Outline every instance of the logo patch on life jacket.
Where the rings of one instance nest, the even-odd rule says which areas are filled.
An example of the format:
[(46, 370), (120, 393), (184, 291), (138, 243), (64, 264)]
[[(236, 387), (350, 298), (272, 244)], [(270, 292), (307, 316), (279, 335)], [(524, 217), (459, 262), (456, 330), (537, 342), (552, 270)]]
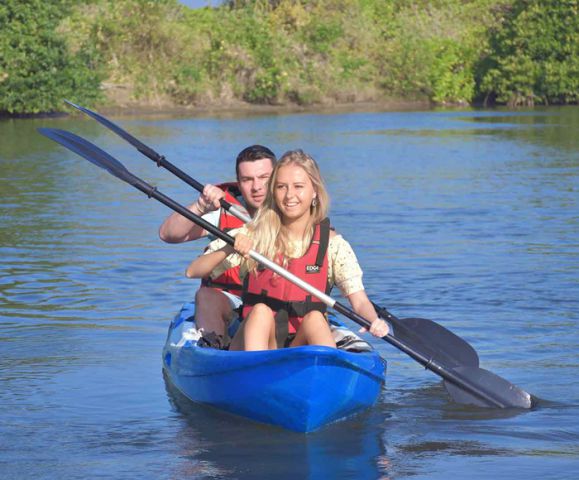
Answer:
[(315, 273), (319, 273), (320, 269), (320, 266), (318, 265), (306, 265), (306, 273), (311, 274)]

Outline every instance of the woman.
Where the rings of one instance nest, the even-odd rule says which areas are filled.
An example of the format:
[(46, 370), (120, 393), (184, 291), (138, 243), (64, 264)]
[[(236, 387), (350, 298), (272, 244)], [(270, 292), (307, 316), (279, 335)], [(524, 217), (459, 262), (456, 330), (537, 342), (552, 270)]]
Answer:
[(325, 221), (329, 204), (329, 199), (316, 162), (300, 149), (285, 153), (272, 171), (266, 198), (252, 222), (236, 232), (234, 248), (219, 240), (212, 242), (206, 252), (191, 263), (185, 274), (190, 278), (201, 278), (208, 275), (217, 276), (224, 270), (241, 263), (240, 275), (245, 278), (243, 321), (230, 346), (230, 350), (267, 350), (285, 346), (320, 345), (336, 348), (325, 314), (325, 305), (275, 273), (261, 268), (247, 253), (252, 249), (271, 259), (320, 290), (328, 292), (333, 285), (337, 285), (356, 313), (372, 321), (370, 332), (380, 338), (388, 333), (388, 324), (379, 318), (365, 293), (362, 281), (362, 272), (350, 245), (339, 235), (329, 229), (329, 221)]

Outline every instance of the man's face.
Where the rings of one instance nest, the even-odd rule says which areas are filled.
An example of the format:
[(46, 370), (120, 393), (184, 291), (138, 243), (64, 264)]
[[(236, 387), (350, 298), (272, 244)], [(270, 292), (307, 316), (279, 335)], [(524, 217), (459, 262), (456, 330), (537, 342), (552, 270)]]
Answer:
[(253, 161), (249, 161), (241, 162), (238, 166), (238, 180), (241, 193), (251, 213), (257, 209), (262, 204), (265, 199), (267, 191), (267, 184), (273, 170), (271, 159), (266, 158)]

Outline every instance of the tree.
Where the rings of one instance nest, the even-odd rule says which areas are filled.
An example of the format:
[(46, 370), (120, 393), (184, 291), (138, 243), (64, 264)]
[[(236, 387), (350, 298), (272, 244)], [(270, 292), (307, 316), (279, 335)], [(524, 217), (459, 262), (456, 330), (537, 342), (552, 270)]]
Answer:
[(490, 41), (491, 51), (489, 56), (480, 64), (479, 88), (481, 96), (488, 102), (506, 103), (512, 106), (523, 105), (532, 105), (536, 103), (553, 104), (577, 103), (579, 97), (579, 16), (577, 0), (516, 0), (506, 12), (502, 25), (492, 32)]
[(82, 103), (89, 104), (100, 98), (100, 82), (101, 76), (97, 71), (94, 53), (85, 47), (73, 52), (69, 49), (64, 38), (60, 36), (57, 29), (60, 22), (67, 14), (74, 2), (70, 0), (63, 1), (53, 0), (4, 0), (0, 6), (0, 95), (0, 112), (12, 114), (24, 114), (59, 111), (63, 106), (63, 97)]

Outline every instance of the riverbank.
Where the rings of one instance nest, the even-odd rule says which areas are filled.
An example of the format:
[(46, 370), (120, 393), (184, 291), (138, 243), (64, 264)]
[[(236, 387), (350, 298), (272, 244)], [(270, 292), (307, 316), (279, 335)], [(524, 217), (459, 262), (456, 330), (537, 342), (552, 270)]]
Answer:
[[(218, 117), (245, 117), (265, 115), (278, 115), (308, 113), (328, 114), (366, 112), (413, 111), (430, 110), (436, 106), (427, 100), (413, 101), (401, 99), (391, 99), (372, 102), (331, 103), (308, 105), (286, 104), (270, 105), (254, 104), (243, 102), (232, 102), (221, 104), (193, 105), (187, 106), (165, 103), (157, 105), (146, 102), (129, 102), (122, 104), (105, 103), (91, 108), (105, 115), (118, 116), (148, 116), (199, 117), (213, 116)], [(59, 112), (47, 112), (28, 114), (12, 114), (0, 113), (0, 119), (18, 118), (22, 119), (31, 118), (52, 118), (73, 115), (83, 115), (76, 110), (67, 106), (67, 111)]]
[(187, 106), (167, 104), (158, 105), (142, 102), (130, 102), (114, 105), (110, 104), (99, 107), (98, 111), (106, 115), (121, 116), (145, 116), (162, 115), (199, 117), (206, 116), (233, 117), (242, 117), (265, 115), (311, 113), (324, 113), (328, 114), (358, 112), (405, 111), (430, 110), (433, 106), (429, 101), (413, 101), (401, 99), (391, 99), (372, 102), (333, 103), (309, 105), (304, 106), (295, 104), (261, 105), (242, 102), (231, 102), (224, 104), (195, 105)]

